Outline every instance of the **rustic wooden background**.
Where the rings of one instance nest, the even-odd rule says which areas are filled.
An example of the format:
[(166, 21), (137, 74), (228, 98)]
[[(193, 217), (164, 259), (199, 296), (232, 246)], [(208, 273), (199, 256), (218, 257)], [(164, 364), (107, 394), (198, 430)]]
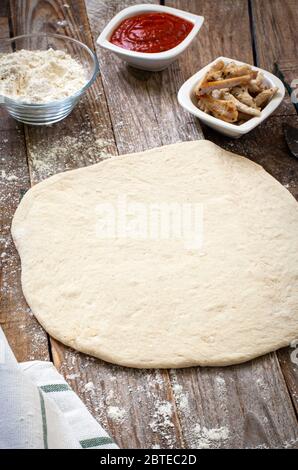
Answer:
[[(298, 77), (298, 21), (296, 0), (169, 0), (162, 3), (203, 15), (205, 23), (198, 37), (180, 60), (161, 73), (141, 72), (128, 67), (114, 56), (96, 47), (95, 40), (107, 22), (121, 9), (137, 2), (109, 0), (0, 0), (0, 38), (41, 31), (62, 33), (76, 38), (96, 49), (100, 63), (101, 73), (91, 90), (67, 120), (50, 127), (33, 128), (17, 123), (0, 109), (0, 140), (1, 270), (0, 274), (1, 304), (0, 322), (19, 361), (38, 359), (52, 360), (93, 414), (121, 447), (170, 448), (222, 447), (227, 448), (275, 447), (298, 448), (297, 414), (298, 410), (298, 368), (291, 359), (292, 348), (284, 349), (239, 366), (224, 368), (193, 368), (177, 370), (136, 370), (117, 367), (73, 351), (48, 336), (33, 317), (23, 297), (20, 282), (20, 262), (10, 237), (10, 223), (21, 196), (32, 185), (57, 172), (96, 163), (106, 156), (133, 152), (179, 141), (207, 138), (227, 149), (244, 155), (261, 164), (298, 198), (298, 162), (290, 156), (284, 140), (282, 123), (287, 122), (298, 126), (298, 117), (289, 99), (264, 123), (248, 135), (235, 142), (201, 126), (199, 122), (178, 106), (176, 95), (181, 84), (197, 70), (221, 54), (272, 70), (274, 61), (278, 61), (288, 80)], [(112, 406), (119, 408), (118, 420), (111, 411)]]

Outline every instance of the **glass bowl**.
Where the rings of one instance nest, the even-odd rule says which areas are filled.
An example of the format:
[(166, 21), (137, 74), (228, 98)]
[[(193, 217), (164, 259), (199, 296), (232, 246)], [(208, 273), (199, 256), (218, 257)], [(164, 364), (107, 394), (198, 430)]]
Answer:
[(16, 100), (0, 94), (0, 104), (4, 106), (10, 115), (17, 120), (26, 124), (33, 125), (47, 125), (55, 123), (65, 118), (73, 109), (82, 96), (95, 80), (96, 76), (99, 71), (99, 65), (95, 53), (84, 44), (77, 40), (63, 35), (46, 33), (38, 33), (36, 34), (29, 34), (7, 39), (1, 39), (0, 44), (0, 53), (7, 53), (17, 51), (22, 49), (31, 50), (46, 50), (50, 48), (66, 52), (82, 65), (86, 72), (86, 84), (74, 94), (64, 99), (48, 102), (50, 103), (34, 104)]

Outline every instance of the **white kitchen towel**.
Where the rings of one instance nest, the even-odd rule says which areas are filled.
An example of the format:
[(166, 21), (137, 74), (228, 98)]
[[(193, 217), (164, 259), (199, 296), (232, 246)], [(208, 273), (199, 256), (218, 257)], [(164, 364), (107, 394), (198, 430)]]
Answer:
[(52, 363), (43, 361), (33, 361), (18, 364), (8, 344), (3, 332), (0, 327), (0, 449), (43, 449), (79, 449), (83, 448), (104, 449), (114, 449), (118, 447), (92, 416), (76, 394), (72, 390), (55, 368)]

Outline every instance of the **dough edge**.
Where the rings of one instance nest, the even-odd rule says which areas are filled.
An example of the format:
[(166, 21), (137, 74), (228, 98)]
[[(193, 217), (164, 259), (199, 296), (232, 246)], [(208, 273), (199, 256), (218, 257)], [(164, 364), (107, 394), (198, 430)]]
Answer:
[[(62, 335), (58, 333), (41, 318), (42, 316), (30, 306), (30, 293), (26, 291), (26, 287), (23, 281), (24, 273), (24, 268), (22, 263), (22, 270), (21, 279), (23, 294), (35, 317), (48, 334), (58, 341), (78, 351), (92, 356), (112, 364), (121, 366), (142, 369), (151, 368), (163, 369), (193, 367), (198, 366), (213, 367), (234, 365), (244, 363), (263, 355), (270, 353), (287, 346), (298, 336), (298, 331), (273, 347), (265, 346), (256, 348), (254, 352), (244, 354), (240, 357), (238, 352), (236, 356), (232, 353), (223, 357), (208, 358), (194, 361), (186, 359), (177, 365), (162, 360), (157, 366), (156, 361), (148, 362), (121, 360), (121, 354), (108, 355), (105, 351), (96, 353), (92, 347), (87, 345), (82, 348), (76, 339), (72, 340), (62, 339)], [(196, 141), (181, 142), (134, 153), (110, 157), (110, 158), (89, 166), (61, 172), (52, 176), (37, 184), (27, 191), (22, 200), (22, 204), (18, 206), (13, 219), (11, 229), (12, 237), (22, 262), (22, 250), (16, 235), (16, 226), (21, 223), (27, 216), (35, 200), (38, 196), (40, 192), (45, 190), (51, 185), (65, 178), (76, 173), (87, 172), (96, 166), (107, 164), (108, 162), (126, 158), (137, 158), (139, 154), (154, 155), (160, 150), (169, 147), (200, 145), (209, 146), (221, 151), (223, 154), (232, 156), (235, 159), (241, 160), (245, 165), (246, 161), (250, 166), (255, 165), (256, 168), (263, 170), (262, 166), (244, 157), (225, 150), (210, 141), (204, 140)], [(296, 203), (296, 201), (289, 191), (280, 184), (280, 186)], [(277, 181), (269, 173), (265, 172), (265, 176)]]

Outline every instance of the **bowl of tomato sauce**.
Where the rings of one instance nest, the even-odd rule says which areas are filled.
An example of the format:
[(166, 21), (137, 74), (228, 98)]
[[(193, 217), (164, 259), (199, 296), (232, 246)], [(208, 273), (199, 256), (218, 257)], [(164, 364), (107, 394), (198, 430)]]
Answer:
[(204, 21), (203, 17), (184, 11), (169, 7), (158, 5), (143, 4), (129, 7), (122, 10), (108, 23), (97, 39), (97, 43), (102, 47), (114, 53), (129, 64), (134, 67), (145, 70), (158, 71), (165, 69), (182, 54), (195, 38), (199, 31)]

